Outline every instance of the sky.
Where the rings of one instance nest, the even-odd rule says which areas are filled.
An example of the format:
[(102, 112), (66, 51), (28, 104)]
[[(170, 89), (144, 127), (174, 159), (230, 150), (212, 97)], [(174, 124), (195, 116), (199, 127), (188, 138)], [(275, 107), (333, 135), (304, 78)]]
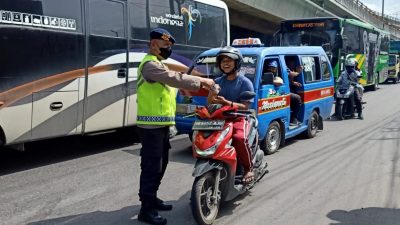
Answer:
[[(385, 7), (384, 8), (384, 14), (387, 15), (399, 18), (400, 20), (400, 1), (398, 0), (384, 0)], [(360, 1), (365, 5), (371, 9), (381, 13), (382, 11), (382, 0), (358, 0)]]

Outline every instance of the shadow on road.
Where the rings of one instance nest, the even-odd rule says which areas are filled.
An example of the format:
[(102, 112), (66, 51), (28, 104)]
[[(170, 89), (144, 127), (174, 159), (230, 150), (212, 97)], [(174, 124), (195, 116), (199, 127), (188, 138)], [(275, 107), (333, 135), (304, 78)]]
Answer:
[[(124, 225), (141, 225), (145, 224), (137, 220), (137, 216), (140, 210), (140, 205), (135, 205), (131, 206), (128, 206), (118, 210), (112, 211), (99, 211), (56, 218), (32, 222), (26, 225), (51, 225), (55, 224), (72, 225), (109, 225), (113, 224)], [(191, 213), (191, 209), (189, 203), (190, 196), (190, 192), (188, 192), (183, 195), (176, 201), (167, 201), (168, 203), (172, 203), (174, 207), (172, 211), (160, 211), (161, 215), (166, 217), (168, 221), (168, 224), (194, 225), (196, 224), (193, 218)]]
[(390, 225), (400, 225), (400, 209), (383, 208), (374, 207), (366, 208), (357, 209), (349, 211), (341, 210), (334, 210), (328, 213), (327, 216), (329, 218), (338, 222), (333, 223), (329, 224), (332, 225)]
[(25, 144), (25, 151), (20, 151), (4, 148), (0, 148), (0, 176), (25, 170), (31, 169), (56, 163), (86, 156), (96, 154), (123, 147), (131, 146), (135, 143), (133, 131), (125, 129), (116, 132), (93, 136), (71, 136), (40, 141), (28, 143)]

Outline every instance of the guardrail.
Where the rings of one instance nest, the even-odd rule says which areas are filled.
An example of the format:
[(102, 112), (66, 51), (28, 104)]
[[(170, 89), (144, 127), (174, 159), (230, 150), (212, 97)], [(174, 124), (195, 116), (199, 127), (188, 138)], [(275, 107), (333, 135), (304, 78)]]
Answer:
[(369, 8), (361, 2), (358, 0), (333, 0), (335, 1), (349, 10), (360, 18), (372, 24), (381, 29), (383, 28), (388, 31), (395, 37), (400, 39), (400, 19), (391, 16), (385, 15), (384, 16), (382, 21), (382, 13), (377, 12)]

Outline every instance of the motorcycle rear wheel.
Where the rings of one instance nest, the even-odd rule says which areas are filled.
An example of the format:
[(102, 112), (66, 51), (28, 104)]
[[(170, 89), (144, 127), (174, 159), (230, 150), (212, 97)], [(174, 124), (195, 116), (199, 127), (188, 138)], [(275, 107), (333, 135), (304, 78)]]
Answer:
[(197, 223), (201, 225), (212, 225), (217, 216), (219, 210), (220, 200), (221, 202), (220, 193), (217, 199), (213, 199), (213, 195), (215, 187), (215, 177), (214, 172), (210, 171), (195, 179), (192, 188), (191, 199), (191, 203), (192, 213)]
[(344, 118), (344, 109), (343, 111), (344, 107), (344, 104), (338, 103), (337, 102), (338, 106), (337, 104), (337, 110), (336, 115), (338, 119), (339, 120), (343, 120)]

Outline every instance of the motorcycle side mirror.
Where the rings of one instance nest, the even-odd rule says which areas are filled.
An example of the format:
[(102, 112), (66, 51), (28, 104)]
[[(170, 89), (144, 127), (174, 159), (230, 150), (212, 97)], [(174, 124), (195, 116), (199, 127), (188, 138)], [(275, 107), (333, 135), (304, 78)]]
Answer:
[(188, 71), (187, 70), (187, 74), (189, 74), (189, 76), (192, 72), (195, 66), (195, 64), (192, 64)]
[(243, 91), (240, 95), (240, 99), (243, 100), (249, 100), (253, 99), (256, 95), (256, 93), (251, 91), (245, 91), (244, 93)]

